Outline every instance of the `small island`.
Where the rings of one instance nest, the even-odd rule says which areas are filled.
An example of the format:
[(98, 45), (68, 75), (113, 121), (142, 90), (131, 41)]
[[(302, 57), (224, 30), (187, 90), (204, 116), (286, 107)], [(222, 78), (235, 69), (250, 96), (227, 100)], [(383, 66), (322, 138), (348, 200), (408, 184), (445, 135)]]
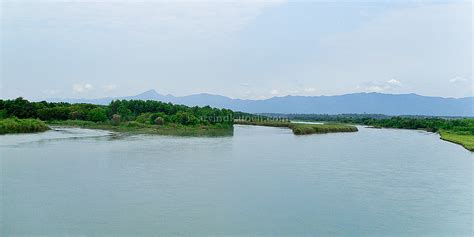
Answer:
[(0, 100), (0, 134), (15, 133), (26, 133), (41, 132), (49, 130), (49, 126), (63, 126), (110, 130), (114, 131), (136, 133), (148, 133), (164, 135), (197, 136), (228, 136), (233, 134), (233, 112), (229, 110), (212, 108), (208, 106), (202, 107), (191, 107), (148, 100), (116, 100), (107, 105), (56, 103), (44, 102), (31, 102), (22, 98), (18, 98), (14, 100)]
[(317, 124), (293, 123), (289, 121), (281, 120), (273, 120), (270, 118), (264, 118), (260, 117), (256, 119), (235, 119), (234, 122), (235, 124), (248, 125), (264, 126), (277, 127), (281, 127), (290, 128), (296, 136), (297, 135), (321, 134), (328, 133), (353, 132), (357, 132), (358, 130), (356, 126), (350, 125), (333, 123)]

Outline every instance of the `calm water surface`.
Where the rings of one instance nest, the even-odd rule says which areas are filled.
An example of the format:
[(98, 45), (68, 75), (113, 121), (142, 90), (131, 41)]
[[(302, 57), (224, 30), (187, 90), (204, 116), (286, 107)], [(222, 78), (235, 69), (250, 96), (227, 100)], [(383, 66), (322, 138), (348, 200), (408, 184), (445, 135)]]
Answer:
[(360, 128), (358, 133), (294, 136), (289, 129), (251, 126), (235, 126), (234, 137), (214, 138), (190, 138), (164, 136), (116, 134), (97, 130), (65, 129), (38, 134), (0, 136), (1, 190), (0, 235), (94, 235), (98, 236), (177, 235), (201, 236), (216, 235), (254, 236), (258, 235), (323, 236), (342, 235), (349, 236), (473, 236), (473, 185), (474, 155), (457, 145), (441, 141), (437, 135), (418, 131)]

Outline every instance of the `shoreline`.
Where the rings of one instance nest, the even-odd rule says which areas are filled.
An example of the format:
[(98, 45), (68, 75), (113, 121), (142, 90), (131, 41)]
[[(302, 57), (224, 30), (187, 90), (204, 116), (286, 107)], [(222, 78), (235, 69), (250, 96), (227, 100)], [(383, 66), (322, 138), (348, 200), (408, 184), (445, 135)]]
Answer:
[(440, 139), (444, 141), (459, 145), (472, 152), (474, 152), (474, 138), (473, 136), (457, 134), (452, 133), (444, 131), (442, 131), (438, 133), (440, 135)]

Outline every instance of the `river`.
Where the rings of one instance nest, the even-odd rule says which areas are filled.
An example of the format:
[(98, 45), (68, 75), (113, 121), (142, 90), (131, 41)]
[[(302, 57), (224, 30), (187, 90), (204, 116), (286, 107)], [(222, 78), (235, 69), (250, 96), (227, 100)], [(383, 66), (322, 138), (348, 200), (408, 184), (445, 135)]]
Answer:
[(96, 130), (61, 128), (38, 134), (0, 136), (1, 193), (0, 220), (2, 236), (19, 235), (57, 235), (136, 236), (179, 235), (190, 236), (229, 235), (236, 236), (279, 235), (302, 236), (450, 236), (454, 235), (469, 236), (473, 235), (473, 185), (474, 155), (460, 146), (440, 140), (438, 135), (420, 131), (359, 128), (359, 132), (334, 134), (295, 136), (290, 129), (253, 126), (235, 126), (234, 137), (183, 137), (122, 134)]

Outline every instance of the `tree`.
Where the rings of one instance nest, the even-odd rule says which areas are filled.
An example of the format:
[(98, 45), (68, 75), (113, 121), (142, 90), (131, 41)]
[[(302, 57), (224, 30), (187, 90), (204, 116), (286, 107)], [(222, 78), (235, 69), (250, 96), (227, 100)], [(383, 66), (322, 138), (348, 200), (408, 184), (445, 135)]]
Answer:
[(91, 110), (90, 110), (87, 115), (87, 120), (95, 122), (102, 122), (107, 120), (107, 117), (105, 109), (99, 108), (95, 108)]
[(120, 104), (117, 110), (117, 113), (125, 120), (131, 120), (133, 116), (132, 112), (125, 104)]
[(152, 113), (146, 112), (148, 113), (143, 113), (137, 116), (135, 120), (136, 122), (143, 123), (150, 123), (150, 119), (152, 115)]
[(42, 120), (67, 120), (69, 117), (71, 112), (69, 107), (62, 106), (58, 106), (56, 107), (48, 108), (44, 108), (37, 111), (37, 113), (38, 117)]

